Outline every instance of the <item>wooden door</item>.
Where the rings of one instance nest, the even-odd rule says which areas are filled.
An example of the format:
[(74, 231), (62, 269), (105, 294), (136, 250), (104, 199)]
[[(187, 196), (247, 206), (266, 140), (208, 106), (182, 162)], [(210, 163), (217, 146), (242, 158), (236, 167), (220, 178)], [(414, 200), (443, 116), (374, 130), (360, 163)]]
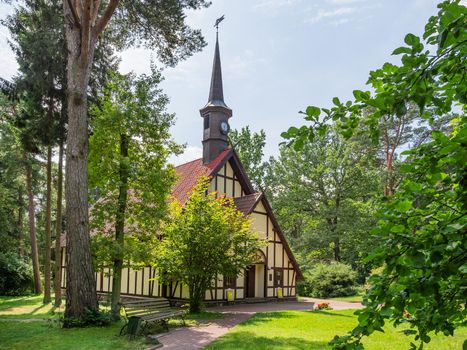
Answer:
[(255, 297), (255, 265), (253, 265), (247, 270), (246, 277), (246, 296), (247, 298), (251, 298)]

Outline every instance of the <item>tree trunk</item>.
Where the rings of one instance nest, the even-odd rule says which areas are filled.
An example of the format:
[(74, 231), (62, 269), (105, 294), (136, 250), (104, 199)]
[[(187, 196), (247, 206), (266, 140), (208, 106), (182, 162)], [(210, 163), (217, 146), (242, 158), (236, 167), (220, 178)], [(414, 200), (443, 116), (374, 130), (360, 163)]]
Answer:
[(87, 107), (87, 89), (93, 53), (94, 43), (86, 43), (87, 49), (81, 45), (81, 30), (86, 31), (87, 28), (82, 28), (74, 22), (68, 21), (73, 15), (66, 1), (64, 1), (64, 14), (67, 21), (66, 26), (66, 36), (68, 52), (67, 72), (68, 116), (68, 128), (66, 154), (66, 179), (65, 183), (66, 199), (67, 234), (66, 261), (67, 270), (65, 322), (63, 327), (73, 327), (72, 319), (85, 320), (86, 310), (98, 310), (95, 275), (93, 270), (89, 232), (88, 203), (88, 130)]
[(28, 200), (29, 229), (31, 247), (32, 261), (34, 277), (34, 286), (36, 294), (41, 294), (42, 292), (41, 280), (40, 276), (39, 263), (38, 250), (36, 237), (35, 218), (35, 208), (33, 191), (32, 186), (32, 168), (28, 158), (27, 154), (25, 154), (26, 180), (27, 184)]
[(124, 134), (120, 134), (120, 150), (119, 173), (119, 184), (118, 206), (115, 221), (115, 239), (118, 249), (115, 256), (113, 268), (112, 308), (111, 312), (113, 320), (120, 320), (120, 303), (121, 281), (123, 262), (124, 232), (125, 214), (127, 204), (128, 186), (128, 178), (129, 174), (128, 167), (128, 136)]
[(19, 253), (22, 258), (24, 258), (26, 254), (25, 253), (23, 234), (23, 221), (24, 217), (23, 215), (24, 203), (23, 192), (23, 188), (21, 185), (18, 189), (18, 215), (17, 228), (18, 247)]
[(47, 159), (46, 174), (47, 181), (46, 190), (46, 207), (45, 240), (45, 250), (44, 273), (44, 277), (45, 281), (44, 288), (44, 296), (43, 303), (46, 304), (51, 302), (51, 208), (52, 176), (52, 147), (50, 143), (47, 148)]
[(54, 290), (54, 306), (58, 308), (61, 304), (61, 275), (62, 271), (61, 267), (62, 263), (61, 247), (60, 242), (61, 242), (62, 226), (62, 202), (63, 180), (63, 141), (60, 141), (59, 148), (58, 170), (57, 189), (57, 203), (56, 226), (55, 256), (55, 267)]

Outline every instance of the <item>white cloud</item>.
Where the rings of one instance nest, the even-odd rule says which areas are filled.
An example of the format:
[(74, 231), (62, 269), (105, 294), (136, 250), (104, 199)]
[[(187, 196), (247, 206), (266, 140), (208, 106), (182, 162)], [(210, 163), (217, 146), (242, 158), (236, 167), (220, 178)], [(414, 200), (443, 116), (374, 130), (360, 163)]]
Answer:
[(258, 66), (266, 64), (268, 62), (267, 59), (260, 57), (255, 53), (251, 50), (245, 49), (242, 54), (233, 56), (226, 62), (224, 75), (230, 79), (234, 79), (243, 78), (254, 72)]
[(193, 160), (198, 159), (202, 157), (202, 148), (194, 146), (189, 146), (185, 148), (184, 153), (181, 154), (177, 156), (174, 156), (170, 157), (169, 162), (170, 163), (174, 164), (175, 166), (180, 165)]
[(263, 10), (274, 10), (279, 9), (285, 7), (291, 6), (301, 1), (299, 0), (259, 0), (253, 7), (254, 9)]
[(352, 4), (361, 2), (365, 2), (369, 0), (327, 0), (328, 3), (335, 5), (341, 5)]
[(344, 18), (344, 16), (352, 14), (356, 12), (356, 8), (352, 7), (340, 7), (338, 8), (332, 10), (328, 10), (320, 9), (316, 14), (309, 18), (304, 21), (307, 23), (315, 23), (325, 19), (332, 19), (338, 17), (339, 19), (332, 22), (332, 23), (336, 24), (340, 24), (337, 22), (346, 23), (341, 20), (345, 20), (349, 18)]

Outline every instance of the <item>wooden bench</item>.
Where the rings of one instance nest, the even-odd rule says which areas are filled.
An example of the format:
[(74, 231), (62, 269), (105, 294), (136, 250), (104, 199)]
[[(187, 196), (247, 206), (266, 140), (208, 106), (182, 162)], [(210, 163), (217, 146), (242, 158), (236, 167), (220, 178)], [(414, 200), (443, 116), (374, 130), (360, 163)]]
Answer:
[(168, 324), (168, 320), (176, 317), (180, 317), (185, 325), (185, 318), (186, 311), (179, 308), (171, 307), (169, 299), (164, 298), (156, 298), (152, 299), (143, 299), (135, 301), (124, 302), (120, 303), (124, 312), (125, 324), (120, 331), (120, 335), (122, 335), (124, 330), (128, 328), (130, 318), (135, 318), (145, 323), (141, 331), (143, 333), (149, 323), (161, 323), (164, 328), (169, 332)]

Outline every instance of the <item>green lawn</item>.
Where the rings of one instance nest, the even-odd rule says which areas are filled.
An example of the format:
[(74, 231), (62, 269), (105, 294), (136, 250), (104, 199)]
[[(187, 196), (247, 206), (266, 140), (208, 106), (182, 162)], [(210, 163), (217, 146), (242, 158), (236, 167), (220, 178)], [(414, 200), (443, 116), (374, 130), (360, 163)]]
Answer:
[(63, 306), (57, 309), (51, 304), (44, 305), (42, 303), (43, 295), (35, 295), (33, 296), (10, 297), (4, 296), (0, 296), (0, 319), (9, 318), (38, 318), (42, 319), (57, 318), (60, 312), (63, 312)]
[[(329, 349), (328, 342), (337, 334), (343, 335), (356, 324), (356, 318), (351, 310), (343, 311), (323, 311), (319, 312), (301, 311), (295, 311), (264, 313), (257, 314), (247, 321), (234, 327), (230, 332), (220, 338), (205, 349), (240, 350), (245, 349), (265, 350), (273, 349), (316, 350)], [(395, 328), (389, 325), (385, 327), (385, 333), (379, 333), (365, 340), (366, 350), (407, 350), (411, 339), (401, 333), (402, 328)], [(456, 337), (433, 336), (430, 344), (423, 349), (434, 350), (461, 350), (463, 342), (467, 337), (467, 327), (457, 331)]]
[[(28, 296), (26, 297), (0, 297), (0, 350), (21, 350), (25, 349), (44, 350), (53, 349), (62, 350), (94, 349), (105, 350), (109, 349), (122, 350), (130, 349), (135, 350), (145, 349), (149, 347), (143, 337), (130, 341), (125, 337), (118, 336), (121, 327), (123, 322), (117, 323), (107, 327), (93, 327), (77, 329), (61, 329), (58, 318), (63, 309), (57, 311), (50, 305), (42, 305), (42, 296)], [(211, 319), (223, 317), (221, 313), (207, 312), (192, 314), (186, 316), (187, 325), (191, 326), (207, 322)], [(168, 324), (172, 327), (181, 326), (181, 320), (171, 320)], [(156, 326), (153, 328), (153, 332), (164, 331)]]
[(357, 295), (342, 297), (331, 298), (329, 299), (339, 301), (356, 302), (362, 302), (363, 296), (363, 294), (358, 294)]

